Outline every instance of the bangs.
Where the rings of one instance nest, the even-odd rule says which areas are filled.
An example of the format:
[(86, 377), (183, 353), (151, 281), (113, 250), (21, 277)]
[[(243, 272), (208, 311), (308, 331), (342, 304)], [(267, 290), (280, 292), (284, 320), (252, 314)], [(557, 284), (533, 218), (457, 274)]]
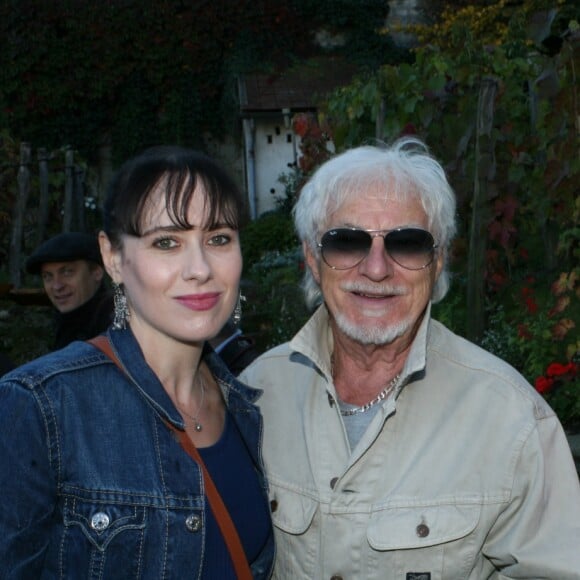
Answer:
[(197, 191), (203, 204), (204, 222), (199, 226), (203, 229), (211, 230), (225, 225), (234, 230), (239, 230), (241, 209), (239, 205), (239, 197), (236, 190), (231, 190), (207, 176), (193, 174), (187, 170), (182, 170), (177, 172), (164, 174), (151, 186), (147, 188), (138, 205), (131, 221), (128, 234), (141, 238), (146, 220), (157, 205), (157, 201), (160, 197), (171, 221), (177, 228), (190, 231), (195, 225), (189, 222), (188, 215)]
[[(214, 229), (219, 226), (226, 226), (236, 230), (240, 229), (242, 220), (246, 219), (244, 198), (239, 188), (226, 171), (212, 159), (199, 152), (177, 146), (161, 146), (151, 148), (123, 165), (112, 181), (104, 208), (104, 229), (114, 247), (122, 247), (122, 236), (142, 237), (147, 219), (161, 208), (177, 228), (188, 231), (196, 225), (206, 229)], [(188, 218), (193, 203), (202, 203), (203, 224), (191, 224)]]

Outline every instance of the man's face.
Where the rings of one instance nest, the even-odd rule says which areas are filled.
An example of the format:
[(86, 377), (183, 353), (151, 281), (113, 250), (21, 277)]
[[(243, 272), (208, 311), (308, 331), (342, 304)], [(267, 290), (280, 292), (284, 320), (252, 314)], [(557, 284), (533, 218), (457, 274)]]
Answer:
[[(388, 344), (398, 341), (407, 346), (413, 338), (431, 294), (434, 283), (441, 270), (443, 261), (440, 255), (436, 253), (431, 264), (419, 270), (406, 269), (393, 260), (386, 251), (382, 236), (372, 237), (372, 244), (368, 254), (359, 264), (349, 269), (339, 270), (330, 268), (322, 259), (318, 260), (306, 246), (305, 251), (307, 262), (321, 288), (324, 299), (331, 315), (331, 323), (334, 330), (361, 344)], [(428, 219), (419, 199), (413, 196), (406, 200), (387, 198), (384, 193), (371, 191), (348, 201), (329, 217), (327, 228), (352, 227), (367, 230), (393, 230), (399, 228), (417, 228), (428, 230)]]
[(46, 293), (53, 304), (61, 313), (67, 313), (76, 309), (92, 298), (101, 284), (104, 272), (102, 267), (84, 260), (65, 262), (54, 262), (44, 263), (41, 268), (41, 275)]

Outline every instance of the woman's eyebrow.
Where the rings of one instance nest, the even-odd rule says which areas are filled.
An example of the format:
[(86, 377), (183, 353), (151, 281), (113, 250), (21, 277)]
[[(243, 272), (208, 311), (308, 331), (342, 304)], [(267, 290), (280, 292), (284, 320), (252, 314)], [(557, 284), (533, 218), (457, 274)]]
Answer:
[[(173, 224), (168, 225), (159, 225), (143, 231), (142, 236), (143, 237), (159, 232), (171, 232), (184, 231), (184, 228), (180, 226)], [(194, 229), (193, 227), (189, 229)]]

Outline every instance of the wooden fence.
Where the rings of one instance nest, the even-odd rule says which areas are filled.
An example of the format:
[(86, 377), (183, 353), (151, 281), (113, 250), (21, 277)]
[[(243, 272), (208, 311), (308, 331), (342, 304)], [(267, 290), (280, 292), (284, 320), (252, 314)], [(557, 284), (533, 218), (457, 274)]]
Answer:
[[(49, 152), (44, 148), (38, 148), (34, 160), (31, 144), (21, 143), (18, 162), (12, 167), (16, 175), (16, 184), (3, 182), (6, 189), (13, 188), (12, 195), (3, 196), (4, 203), (12, 204), (11, 213), (8, 207), (9, 247), (7, 258), (9, 284), (17, 290), (22, 284), (22, 266), (26, 256), (40, 243), (55, 233), (54, 222), (54, 212), (58, 210), (60, 222), (57, 228), (61, 231), (87, 231), (85, 202), (86, 170), (81, 164), (75, 162), (75, 152), (70, 146), (56, 152)], [(51, 191), (51, 180), (60, 174), (61, 178), (55, 191)], [(58, 160), (64, 154), (64, 159), (57, 164), (49, 162)], [(7, 172), (11, 166), (3, 166)], [(8, 236), (3, 235), (3, 244)]]

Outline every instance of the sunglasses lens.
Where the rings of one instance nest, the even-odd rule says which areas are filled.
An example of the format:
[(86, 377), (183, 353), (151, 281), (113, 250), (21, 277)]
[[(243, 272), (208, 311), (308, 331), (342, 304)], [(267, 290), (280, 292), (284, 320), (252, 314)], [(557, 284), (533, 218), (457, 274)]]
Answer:
[(327, 231), (322, 237), (320, 245), (323, 259), (331, 268), (338, 269), (347, 269), (353, 267), (362, 261), (366, 256), (371, 246), (372, 240), (371, 236), (363, 230), (356, 230), (344, 228), (340, 228)]
[(416, 228), (403, 228), (405, 229), (396, 230), (389, 232), (385, 237), (385, 246), (386, 250), (392, 259), (404, 268), (414, 270), (422, 269), (432, 262), (434, 255), (434, 240), (432, 236), (428, 231)]
[[(368, 254), (372, 244), (372, 239), (382, 233), (346, 228), (338, 228), (327, 231), (322, 237), (320, 244), (322, 256), (327, 265), (334, 269), (341, 270), (352, 268), (360, 263)], [(435, 245), (433, 237), (428, 231), (417, 228), (404, 228), (391, 231), (384, 235), (385, 250), (392, 259), (402, 267), (412, 270), (418, 270), (426, 267), (433, 261)]]

